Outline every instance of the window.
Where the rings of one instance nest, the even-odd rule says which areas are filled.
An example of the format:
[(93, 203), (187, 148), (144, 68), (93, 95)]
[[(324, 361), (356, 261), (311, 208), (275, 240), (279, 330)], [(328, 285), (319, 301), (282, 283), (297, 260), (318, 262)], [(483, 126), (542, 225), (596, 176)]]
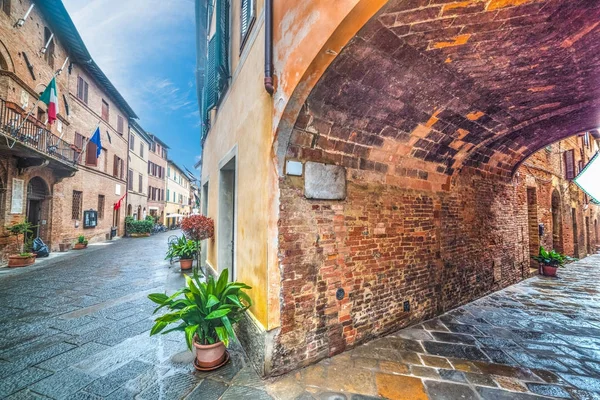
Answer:
[(115, 155), (114, 157), (113, 168), (113, 176), (118, 178), (123, 179), (124, 175), (124, 164), (122, 159)]
[(129, 149), (132, 151), (134, 151), (135, 141), (135, 136), (131, 134), (129, 136)]
[(133, 190), (133, 170), (129, 169), (128, 172), (128, 188), (129, 190)]
[(46, 115), (45, 111), (40, 108), (38, 108), (37, 111), (37, 120), (43, 123), (47, 122), (46, 121), (46, 119), (45, 115)]
[(77, 91), (77, 97), (82, 101), (87, 104), (88, 102), (88, 83), (80, 76), (78, 76)]
[(72, 202), (72, 219), (76, 220), (80, 219), (82, 208), (82, 200), (83, 196), (81, 191), (75, 191), (74, 189), (73, 193)]
[(140, 157), (142, 157), (143, 159), (144, 155), (144, 146), (143, 142), (140, 142)]
[(54, 69), (54, 54), (55, 48), (53, 36), (49, 28), (45, 27), (44, 30), (44, 42), (43, 46), (45, 46), (44, 58), (49, 66)]
[(149, 200), (151, 198), (152, 190), (154, 190), (150, 187), (152, 186), (148, 186), (148, 190), (147, 194), (149, 196), (147, 196)]
[(575, 176), (575, 161), (574, 150), (572, 149), (564, 152), (565, 172), (565, 178), (568, 179), (573, 179)]
[(170, 190), (168, 189), (166, 189), (166, 195), (167, 201), (170, 201)]
[(103, 98), (102, 103), (102, 110), (101, 114), (102, 118), (103, 119), (107, 122), (109, 122), (109, 105)]
[(215, 32), (208, 42), (208, 58), (206, 68), (205, 86), (203, 92), (203, 109), (200, 117), (205, 120), (207, 119), (209, 110), (214, 108), (227, 90), (229, 83), (229, 54), (230, 50), (229, 43), (229, 23), (230, 17), (228, 1), (217, 1), (215, 13)]
[(143, 193), (143, 179), (142, 174), (139, 174), (138, 179), (138, 191), (139, 193)]
[(99, 219), (103, 219), (104, 215), (105, 201), (105, 196), (103, 195), (98, 195), (98, 217)]
[(98, 161), (97, 154), (97, 146), (94, 142), (88, 141), (86, 147), (86, 165), (93, 166), (97, 166)]
[(122, 135), (123, 135), (124, 124), (124, 120), (122, 116), (118, 114), (117, 119), (117, 132)]
[(2, 9), (6, 15), (10, 16), (11, 12), (11, 0), (0, 0), (0, 4), (2, 8)]
[(240, 48), (243, 48), (248, 37), (255, 20), (255, 0), (241, 0), (241, 14), (240, 31), (241, 33)]

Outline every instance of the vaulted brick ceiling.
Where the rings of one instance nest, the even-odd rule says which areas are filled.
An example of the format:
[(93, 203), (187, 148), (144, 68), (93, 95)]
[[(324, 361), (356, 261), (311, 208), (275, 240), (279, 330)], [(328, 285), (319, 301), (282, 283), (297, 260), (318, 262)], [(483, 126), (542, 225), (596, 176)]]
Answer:
[(600, 126), (600, 2), (596, 0), (470, 0), (457, 2), (448, 0), (392, 0), (371, 20), (336, 58), (306, 101), (314, 120), (324, 120), (331, 128), (319, 145), (326, 151), (347, 152), (343, 157), (357, 158), (357, 164), (375, 170), (376, 166), (368, 160), (391, 143), (403, 145), (394, 147), (394, 154), (379, 159), (390, 164), (401, 159), (421, 159), (435, 164), (435, 173), (450, 175), (465, 165), (510, 177), (519, 161), (545, 145), (573, 134)]

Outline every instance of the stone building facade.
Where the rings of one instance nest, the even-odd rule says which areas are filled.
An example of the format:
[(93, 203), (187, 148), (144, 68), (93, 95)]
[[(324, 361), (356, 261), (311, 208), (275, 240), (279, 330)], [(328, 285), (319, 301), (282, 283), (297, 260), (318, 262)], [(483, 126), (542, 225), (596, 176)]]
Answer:
[[(178, 224), (181, 220), (182, 216), (186, 216), (191, 213), (190, 198), (190, 180), (185, 170), (181, 168), (171, 160), (167, 160), (166, 185), (165, 216), (166, 220), (165, 225), (170, 226)], [(171, 216), (169, 215), (180, 215), (178, 216)]]
[[(127, 161), (127, 137), (121, 136), (127, 129), (127, 120), (136, 115), (91, 58), (61, 2), (41, 3), (6, 1), (0, 11), (0, 130), (1, 135), (0, 156), (0, 226), (27, 219), (36, 226), (34, 236), (38, 235), (54, 250), (58, 250), (59, 243), (74, 242), (77, 236), (83, 235), (92, 241), (105, 239), (110, 233), (113, 226), (122, 227), (123, 219), (113, 207), (125, 192), (125, 174), (113, 173), (117, 159)], [(46, 104), (36, 103), (39, 96), (55, 74), (59, 104), (57, 121), (53, 124), (47, 124)], [(96, 157), (96, 146), (87, 142), (98, 126), (101, 131), (102, 148), (100, 156)], [(14, 249), (3, 246), (7, 237), (3, 231), (0, 241), (2, 259)], [(31, 116), (23, 122), (30, 110)]]
[[(203, 263), (215, 273), (227, 268), (234, 277), (251, 285), (254, 304), (239, 331), (253, 362), (264, 375), (281, 374), (446, 311), (536, 274), (529, 256), (542, 244), (549, 246), (556, 226), (556, 247), (581, 257), (596, 243), (592, 228), (598, 211), (559, 168), (569, 150), (569, 170), (575, 169), (582, 154), (586, 163), (593, 149), (581, 149), (570, 137), (587, 132), (597, 135), (596, 56), (600, 32), (596, 28), (600, 9), (583, 0), (504, 0), (451, 2), (443, 0), (355, 0), (344, 2), (233, 2), (218, 0), (208, 11), (197, 1), (199, 39), (207, 61), (198, 68), (198, 81), (202, 83), (202, 211), (216, 221), (216, 237), (203, 245)], [(557, 211), (551, 222), (553, 192)]]
[(127, 181), (128, 185), (127, 200), (127, 215), (132, 217), (137, 220), (143, 219), (149, 214), (148, 207), (148, 200), (150, 195), (149, 176), (149, 155), (152, 142), (151, 138), (138, 123), (134, 121), (130, 121), (129, 139), (128, 172), (128, 176)]
[(155, 216), (156, 221), (165, 224), (166, 180), (168, 146), (155, 135), (150, 134), (151, 144), (148, 160), (148, 203), (149, 215)]

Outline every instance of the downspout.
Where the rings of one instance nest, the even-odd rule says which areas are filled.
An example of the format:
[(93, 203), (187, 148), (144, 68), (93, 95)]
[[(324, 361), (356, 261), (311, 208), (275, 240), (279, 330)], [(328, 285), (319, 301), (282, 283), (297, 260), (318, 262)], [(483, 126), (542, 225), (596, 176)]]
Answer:
[(272, 96), (274, 92), (273, 76), (272, 53), (273, 48), (272, 37), (272, 19), (273, 0), (265, 0), (265, 69), (264, 86), (266, 91)]

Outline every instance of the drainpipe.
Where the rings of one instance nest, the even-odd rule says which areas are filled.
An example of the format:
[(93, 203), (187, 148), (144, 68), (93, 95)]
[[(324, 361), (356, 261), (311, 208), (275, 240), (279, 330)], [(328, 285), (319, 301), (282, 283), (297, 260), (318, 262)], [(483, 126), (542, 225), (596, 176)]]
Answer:
[(272, 54), (273, 47), (272, 38), (272, 18), (273, 0), (265, 0), (265, 69), (264, 86), (266, 91), (272, 96), (274, 92), (273, 77)]

